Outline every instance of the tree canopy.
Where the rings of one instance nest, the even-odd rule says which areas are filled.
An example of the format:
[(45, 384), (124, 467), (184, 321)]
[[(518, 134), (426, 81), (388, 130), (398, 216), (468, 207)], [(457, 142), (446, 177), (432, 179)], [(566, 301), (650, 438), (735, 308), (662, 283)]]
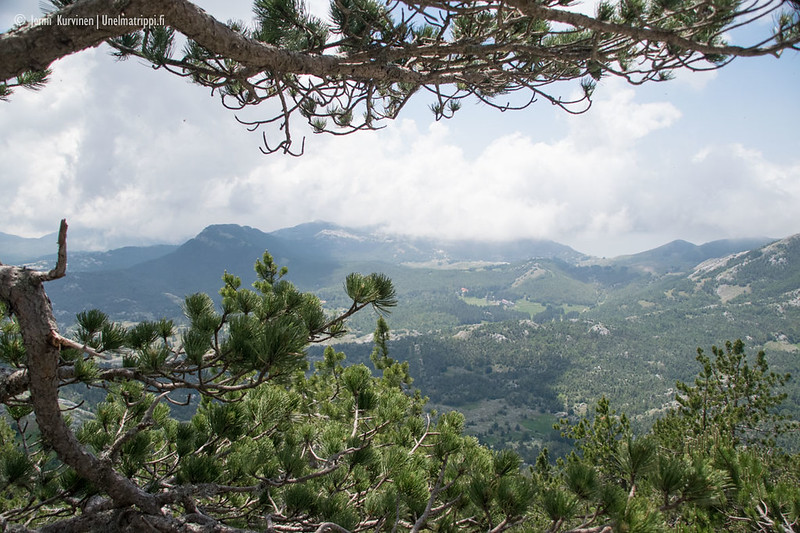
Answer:
[[(241, 287), (240, 278), (225, 272), (219, 307), (205, 294), (189, 295), (183, 304), (188, 325), (179, 328), (171, 321), (144, 322), (125, 329), (97, 309), (80, 313), (71, 338), (59, 334), (42, 283), (64, 276), (66, 261), (66, 223), (61, 224), (58, 266), (48, 273), (0, 265), (0, 304), (4, 305), (0, 334), (0, 360), (6, 370), (0, 380), (0, 400), (13, 426), (0, 416), (0, 488), (4, 495), (0, 509), (0, 529), (15, 531), (132, 531), (321, 531), (396, 530), (421, 531), (434, 521), (450, 527), (502, 531), (521, 521), (531, 496), (530, 481), (522, 476), (515, 454), (491, 452), (463, 434), (463, 415), (423, 413), (424, 399), (409, 389), (408, 365), (394, 361), (387, 354), (388, 325), (379, 319), (373, 363), (382, 376), (376, 379), (365, 365), (341, 366), (345, 356), (329, 346), (312, 374), (307, 372), (306, 346), (344, 333), (344, 320), (368, 305), (384, 313), (396, 304), (392, 283), (382, 274), (350, 274), (343, 285), (353, 304), (334, 316), (326, 316), (317, 297), (297, 291), (267, 253), (254, 265), (258, 278), (252, 289)], [(100, 402), (87, 412), (64, 404), (63, 390), (79, 384), (84, 398), (100, 390)], [(192, 393), (202, 398), (192, 417), (182, 421), (171, 416), (171, 405), (188, 404)]]
[[(626, 420), (601, 401), (593, 418), (561, 426), (577, 444), (576, 453), (553, 466), (545, 455), (526, 473), (516, 453), (490, 450), (463, 434), (463, 416), (424, 412), (424, 399), (409, 387), (408, 367), (388, 356), (388, 325), (379, 321), (372, 360), (377, 376), (365, 365), (343, 366), (344, 355), (330, 348), (311, 372), (304, 352), (309, 345), (341, 335), (346, 319), (367, 306), (384, 313), (397, 303), (391, 281), (380, 273), (348, 275), (343, 285), (352, 304), (330, 317), (316, 296), (296, 290), (267, 252), (255, 265), (258, 280), (247, 289), (234, 274), (224, 273), (220, 306), (203, 293), (185, 298), (186, 326), (162, 320), (123, 327), (93, 309), (80, 314), (72, 334), (60, 334), (43, 285), (66, 274), (66, 222), (61, 225), (56, 268), (48, 272), (0, 264), (0, 399), (5, 413), (0, 422), (0, 531), (422, 531), (502, 531), (513, 528), (601, 533), (612, 530), (658, 531), (667, 529), (792, 530), (800, 520), (798, 457), (784, 454), (758, 435), (786, 431), (771, 416), (783, 397), (776, 390), (788, 377), (771, 374), (762, 355), (748, 367), (741, 343), (715, 351), (715, 363), (699, 354), (703, 369), (694, 386), (680, 384), (679, 406), (647, 436), (634, 437)], [(593, 15), (581, 14), (566, 1), (415, 1), (333, 0), (326, 22), (309, 13), (303, 3), (290, 0), (256, 0), (254, 26), (218, 21), (187, 0), (57, 0), (48, 18), (0, 34), (0, 98), (8, 98), (15, 87), (40, 88), (46, 84), (52, 61), (106, 42), (120, 59), (134, 56), (210, 89), (234, 110), (265, 103), (265, 118), (248, 125), (277, 129), (279, 142), (264, 134), (264, 151), (303, 152), (293, 147), (291, 119), (305, 120), (315, 131), (339, 134), (374, 128), (397, 116), (415, 92), (429, 92), (437, 119), (452, 116), (467, 97), (501, 109), (523, 108), (540, 99), (574, 113), (584, 110), (602, 76), (619, 76), (635, 84), (668, 79), (674, 69), (718, 68), (736, 57), (779, 54), (800, 44), (800, 6), (797, 2), (644, 0), (598, 3)], [(764, 18), (772, 18), (775, 26), (745, 45), (728, 45), (725, 35), (745, 26), (764, 32)], [(76, 398), (98, 395), (90, 410), (66, 401), (68, 387), (80, 390)], [(182, 420), (174, 414), (190, 395), (202, 398), (194, 413)]]
[[(138, 57), (159, 68), (187, 78), (221, 96), (224, 105), (235, 110), (268, 102), (262, 118), (245, 124), (254, 129), (264, 128), (264, 152), (303, 153), (293, 145), (291, 120), (306, 121), (314, 131), (340, 134), (381, 127), (383, 120), (396, 118), (413, 94), (424, 91), (431, 95), (431, 109), (437, 118), (451, 117), (469, 97), (502, 110), (523, 108), (542, 100), (576, 114), (588, 108), (597, 79), (615, 75), (635, 84), (669, 79), (676, 69), (702, 70), (719, 68), (735, 58), (780, 54), (787, 49), (797, 49), (800, 42), (800, 5), (796, 1), (682, 0), (626, 0), (597, 2), (588, 15), (584, 6), (569, 0), (425, 0), (331, 0), (327, 21), (311, 13), (301, 0), (255, 0), (253, 25), (232, 21), (220, 22), (188, 0), (128, 0), (110, 3), (103, 0), (53, 0), (53, 10), (47, 17), (0, 34), (0, 38), (0, 98), (7, 98), (15, 86), (38, 88), (46, 83), (53, 60), (107, 42), (117, 58)], [(749, 39), (738, 45), (727, 42), (733, 31), (738, 40)]]
[(790, 376), (771, 373), (763, 351), (751, 362), (740, 340), (712, 350), (714, 361), (698, 351), (701, 369), (693, 385), (678, 382), (675, 406), (646, 433), (635, 435), (627, 417), (601, 398), (592, 417), (559, 421), (564, 436), (576, 443), (573, 453), (552, 463), (546, 450), (527, 469), (513, 450), (491, 450), (465, 434), (462, 414), (427, 412), (422, 395), (410, 387), (409, 366), (390, 357), (388, 323), (379, 318), (370, 359), (375, 372), (363, 364), (344, 366), (345, 355), (329, 345), (311, 372), (305, 352), (308, 345), (343, 334), (345, 319), (369, 306), (384, 314), (396, 304), (392, 283), (382, 274), (350, 274), (343, 287), (352, 303), (329, 317), (316, 296), (296, 290), (267, 252), (254, 264), (258, 279), (247, 289), (236, 275), (223, 273), (219, 305), (206, 294), (191, 294), (184, 300), (185, 324), (159, 319), (124, 327), (97, 310), (82, 311), (69, 334), (59, 334), (43, 284), (66, 275), (66, 223), (61, 224), (57, 267), (47, 272), (0, 264), (0, 532), (165, 531), (206, 532), (507, 531), (606, 533), (613, 531), (795, 531), (800, 524), (800, 455), (786, 453), (775, 441), (798, 427), (775, 412), (786, 396), (779, 390)]

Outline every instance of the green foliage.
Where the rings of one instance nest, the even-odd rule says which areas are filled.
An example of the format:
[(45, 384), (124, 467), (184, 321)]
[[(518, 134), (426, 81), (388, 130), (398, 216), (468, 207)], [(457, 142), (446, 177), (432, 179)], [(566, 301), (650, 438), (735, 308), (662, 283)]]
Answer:
[[(434, 419), (424, 413), (424, 399), (406, 390), (407, 384), (390, 371), (399, 365), (385, 352), (388, 332), (385, 322), (377, 329), (375, 350), (384, 375), (376, 378), (365, 365), (342, 366), (345, 356), (329, 347), (314, 373), (291, 372), (284, 381), (267, 380), (236, 393), (205, 394), (191, 421), (179, 423), (171, 417), (168, 407), (142, 384), (127, 380), (110, 387), (107, 398), (97, 406), (93, 417), (83, 422), (76, 433), (80, 441), (140, 486), (157, 487), (168, 481), (192, 492), (192, 487), (205, 487), (196, 497), (198, 505), (211, 505), (224, 514), (241, 512), (239, 505), (247, 505), (249, 519), (229, 523), (252, 528), (267, 527), (263, 517), (284, 525), (331, 522), (352, 530), (369, 523), (381, 529), (408, 529), (412, 523), (446, 526), (478, 512), (481, 527), (521, 521), (534, 497), (534, 486), (521, 475), (519, 457), (511, 451), (491, 452), (463, 434), (464, 416), (450, 412)], [(37, 485), (32, 476), (35, 466), (4, 437), (2, 482), (9, 486)], [(72, 471), (59, 466), (57, 500), (65, 510), (72, 504), (61, 498), (87, 489)], [(164, 350), (165, 345), (154, 345), (153, 324), (139, 326), (133, 339), (141, 359), (150, 350)], [(187, 298), (187, 314), (201, 320), (211, 311), (202, 298)], [(460, 495), (479, 486), (485, 495), (478, 510)], [(229, 497), (222, 501), (212, 493), (230, 489), (254, 496), (247, 500)], [(222, 315), (230, 342), (243, 326)], [(35, 456), (46, 460), (46, 450), (35, 447)], [(161, 361), (151, 372), (163, 372), (167, 362)], [(246, 335), (260, 334), (250, 327)], [(240, 321), (248, 315), (233, 313)]]
[(613, 456), (613, 465), (617, 475), (621, 479), (626, 483), (628, 487), (633, 487), (641, 478), (649, 473), (654, 465), (656, 460), (656, 448), (655, 444), (652, 440), (644, 438), (634, 439), (629, 436), (624, 442), (616, 446), (616, 452)]
[(18, 325), (13, 318), (8, 318), (1, 312), (5, 309), (0, 308), (0, 362), (15, 367), (19, 367), (25, 362), (25, 350), (23, 344), (23, 340), (20, 334)]
[[(464, 434), (464, 417), (454, 412), (432, 417), (424, 412), (425, 399), (409, 389), (408, 365), (396, 362), (388, 353), (389, 327), (381, 317), (376, 331), (373, 363), (384, 375), (375, 378), (366, 365), (343, 366), (344, 354), (328, 346), (314, 373), (306, 374), (305, 346), (319, 338), (331, 338), (343, 320), (366, 305), (383, 312), (394, 305), (394, 289), (387, 277), (377, 274), (348, 276), (347, 289), (353, 300), (349, 310), (333, 318), (324, 316), (318, 299), (297, 291), (266, 253), (256, 266), (259, 277), (252, 290), (243, 288), (238, 278), (227, 273), (223, 277), (221, 312), (206, 295), (189, 295), (184, 303), (188, 324), (179, 332), (171, 320), (145, 321), (124, 330), (99, 311), (84, 311), (78, 318), (75, 335), (88, 348), (62, 353), (62, 365), (70, 379), (106, 389), (106, 398), (78, 417), (75, 436), (88, 450), (140, 487), (162, 492), (176, 486), (186, 493), (169, 510), (178, 515), (190, 499), (199, 507), (216, 510), (218, 519), (236, 527), (266, 528), (270, 522), (293, 528), (296, 523), (317, 524), (332, 522), (343, 528), (399, 528), (455, 523), (477, 511), (461, 496), (470, 485), (484, 484), (487, 497), (479, 510), (481, 526), (522, 520), (534, 491), (520, 471), (521, 460), (509, 450), (494, 454)], [(24, 403), (6, 406), (15, 428), (3, 424), (1, 481), (9, 493), (0, 510), (9, 520), (31, 520), (44, 524), (76, 511), (80, 498), (103, 493), (104, 487), (91, 487), (56, 458), (32, 433), (30, 406)], [(178, 422), (165, 400), (183, 389), (200, 392), (200, 404), (189, 421)], [(122, 352), (124, 373), (106, 366), (106, 351)], [(45, 499), (61, 511), (44, 516), (39, 513)], [(16, 333), (13, 321), (3, 324), (10, 341)], [(243, 505), (248, 506), (247, 518), (238, 519)], [(21, 503), (31, 487), (29, 503)]]
[(333, 31), (341, 36), (344, 50), (357, 50), (391, 39), (393, 33), (399, 29), (394, 27), (390, 17), (386, 16), (386, 11), (383, 5), (373, 0), (339, 0), (331, 3), (331, 18), (333, 25)]
[(599, 466), (605, 473), (610, 474), (614, 468), (620, 466), (620, 458), (617, 454), (620, 441), (626, 437), (630, 438), (630, 424), (625, 414), (619, 415), (610, 406), (610, 402), (605, 398), (601, 398), (595, 407), (595, 413), (593, 419), (583, 418), (575, 425), (569, 424), (567, 420), (560, 421), (556, 428), (562, 430), (564, 436), (575, 441), (576, 450), (588, 461)]
[(712, 347), (713, 361), (705, 355), (702, 349), (698, 349), (697, 361), (701, 364), (702, 370), (694, 381), (694, 385), (678, 382), (676, 400), (679, 406), (656, 427), (674, 443), (674, 439), (682, 438), (689, 448), (697, 441), (702, 446), (736, 445), (740, 442), (773, 446), (778, 435), (785, 432), (790, 425), (775, 410), (786, 399), (787, 393), (775, 391), (786, 384), (790, 378), (789, 374), (780, 374), (770, 371), (763, 351), (758, 352), (755, 361), (748, 361), (742, 340), (725, 342), (725, 348)]
[[(501, 531), (510, 528), (535, 531), (610, 530), (628, 531), (777, 529), (796, 525), (800, 504), (798, 458), (777, 447), (777, 441), (790, 427), (781, 410), (789, 375), (770, 372), (764, 352), (749, 360), (740, 341), (712, 349), (713, 360), (698, 352), (701, 371), (693, 385), (678, 384), (678, 404), (650, 430), (612, 408), (612, 402), (602, 395), (589, 416), (575, 415), (579, 407), (562, 395), (582, 392), (553, 389), (548, 397), (531, 395), (562, 375), (570, 361), (615, 347), (614, 337), (633, 330), (562, 316), (543, 325), (524, 319), (473, 326), (434, 342), (415, 335), (392, 339), (383, 313), (398, 299), (387, 276), (353, 274), (344, 281), (347, 299), (337, 315), (327, 316), (318, 297), (299, 291), (266, 253), (256, 265), (257, 281), (247, 289), (236, 275), (224, 273), (219, 307), (206, 295), (189, 295), (184, 305), (186, 324), (176, 326), (171, 320), (146, 321), (126, 329), (95, 310), (81, 313), (73, 333), (86, 348), (61, 351), (62, 376), (105, 397), (74, 409), (76, 436), (86, 448), (141, 488), (163, 494), (165, 514), (184, 517), (196, 507), (228, 527), (317, 529), (326, 521), (351, 530)], [(0, 506), (3, 519), (44, 524), (77, 512), (81, 499), (105, 494), (105, 487), (92, 487), (59, 461), (40, 441), (29, 402), (22, 395), (7, 403), (0, 431), (0, 486), (7, 498)], [(422, 384), (438, 382), (434, 398), (464, 403), (495, 393), (512, 378), (515, 386), (501, 410), (518, 424), (505, 435), (523, 435), (554, 420), (548, 413), (566, 407), (550, 451), (516, 443), (518, 450), (485, 447), (464, 432), (471, 427), (465, 415), (447, 410), (441, 416), (430, 409), (420, 392), (409, 389), (412, 373), (421, 367)], [(341, 334), (343, 321), (368, 305), (379, 311), (372, 346), (353, 347), (355, 364), (346, 365), (345, 353), (326, 345), (309, 373), (306, 351), (309, 344)], [(2, 322), (4, 359), (25, 363), (15, 322)], [(186, 393), (200, 396), (199, 407), (181, 418), (168, 402), (186, 399)], [(536, 402), (540, 411), (511, 409), (510, 403)], [(617, 373), (631, 358), (617, 352)], [(587, 372), (582, 376), (589, 387), (597, 375)], [(44, 501), (57, 513), (43, 517)], [(548, 458), (553, 449), (562, 457), (552, 464)], [(122, 370), (109, 364), (122, 354)], [(648, 356), (656, 358), (662, 347), (652, 346)], [(653, 344), (651, 335), (643, 335), (642, 343)], [(172, 499), (171, 491), (181, 491), (181, 499)]]
[(547, 489), (542, 493), (541, 500), (542, 509), (547, 516), (554, 524), (558, 524), (562, 522), (566, 519), (572, 516), (577, 507), (577, 499), (561, 489)]
[(33, 470), (33, 466), (30, 462), (25, 454), (15, 450), (13, 450), (3, 454), (0, 464), (0, 483), (11, 484), (18, 484), (25, 486), (29, 480), (29, 475)]
[(409, 373), (410, 364), (406, 361), (400, 363), (389, 357), (388, 340), (389, 342), (389, 328), (383, 316), (379, 316), (373, 338), (374, 347), (370, 355), (370, 359), (376, 370), (382, 370), (384, 379), (396, 386), (406, 385), (410, 385), (413, 381)]
[(295, 51), (304, 51), (316, 49), (324, 45), (328, 37), (328, 27), (317, 18), (307, 14), (304, 3), (297, 0), (256, 0), (254, 7), (255, 15), (260, 26), (254, 36), (261, 41)]
[(390, 279), (386, 276), (382, 274), (371, 274), (367, 276), (357, 273), (353, 273), (347, 276), (345, 283), (345, 290), (347, 294), (353, 301), (355, 305), (360, 305), (371, 304), (378, 312), (385, 313), (397, 304), (396, 294)]
[[(652, 431), (635, 438), (624, 415), (617, 416), (605, 398), (599, 402), (592, 419), (583, 418), (576, 423), (559, 422), (566, 436), (575, 439), (576, 453), (553, 467), (537, 463), (533, 475), (547, 487), (541, 494), (542, 520), (553, 531), (585, 528), (590, 523), (625, 531), (664, 531), (668, 528), (684, 531), (707, 530), (744, 531), (792, 529), (798, 524), (795, 509), (798, 482), (797, 457), (775, 448), (772, 441), (750, 438), (743, 447), (726, 432), (728, 428), (752, 428), (766, 420), (784, 397), (773, 390), (783, 385), (785, 376), (769, 374), (763, 355), (757, 358), (758, 373), (746, 366), (742, 343), (726, 343), (726, 350), (713, 349), (717, 361), (711, 362), (699, 352), (698, 361), (703, 367), (695, 387), (681, 387), (688, 397), (702, 397), (705, 409), (685, 409), (686, 401), (657, 422)], [(724, 413), (716, 421), (723, 430), (714, 437), (693, 434), (690, 430), (702, 426), (703, 417), (710, 413)], [(733, 386), (748, 390), (747, 403), (752, 409), (731, 410)], [(726, 420), (736, 420), (736, 424), (726, 426)], [(746, 429), (740, 440), (752, 429)]]
[(0, 101), (8, 101), (13, 92), (13, 88), (22, 87), (31, 90), (37, 91), (43, 88), (47, 83), (52, 72), (50, 68), (39, 70), (29, 70), (24, 72), (17, 76), (16, 81), (12, 83), (7, 81), (0, 84)]

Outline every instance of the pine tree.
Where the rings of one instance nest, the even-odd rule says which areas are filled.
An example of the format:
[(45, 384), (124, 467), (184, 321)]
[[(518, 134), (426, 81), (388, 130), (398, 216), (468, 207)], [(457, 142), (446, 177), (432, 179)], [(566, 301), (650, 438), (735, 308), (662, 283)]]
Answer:
[(699, 349), (697, 359), (702, 368), (693, 387), (679, 381), (677, 407), (655, 423), (651, 432), (635, 437), (624, 415), (617, 415), (604, 398), (599, 401), (593, 417), (570, 424), (566, 419), (558, 424), (564, 435), (575, 440), (575, 452), (552, 467), (540, 461), (532, 472), (539, 495), (539, 506), (534, 506), (528, 521), (550, 532), (602, 533), (612, 531), (772, 531), (796, 531), (800, 523), (800, 455), (786, 452), (776, 444), (774, 436), (798, 429), (796, 424), (778, 417), (776, 409), (786, 396), (778, 390), (790, 377), (770, 372), (764, 353), (759, 351), (752, 366), (748, 363), (742, 341), (725, 343), (725, 349), (712, 348), (713, 362)]
[(702, 370), (691, 385), (681, 382), (676, 383), (678, 408), (667, 418), (677, 418), (682, 424), (680, 431), (688, 438), (687, 445), (691, 446), (697, 440), (702, 447), (721, 444), (735, 446), (741, 444), (774, 446), (776, 436), (788, 428), (775, 409), (786, 399), (786, 394), (778, 391), (790, 378), (789, 374), (780, 375), (770, 371), (763, 351), (758, 352), (754, 361), (748, 361), (743, 342), (739, 340), (726, 342), (724, 348), (712, 347), (713, 361), (701, 349), (697, 349), (697, 361), (701, 364)]
[[(240, 278), (225, 272), (219, 308), (207, 294), (193, 294), (184, 299), (185, 327), (166, 320), (143, 322), (125, 329), (96, 309), (78, 314), (73, 340), (49, 329), (42, 346), (37, 323), (55, 324), (41, 283), (59, 276), (61, 265), (48, 274), (15, 267), (0, 266), (0, 297), (9, 307), (0, 335), (0, 358), (14, 371), (2, 378), (1, 396), (9, 422), (0, 418), (0, 490), (0, 525), (21, 532), (32, 526), (42, 531), (252, 531), (351, 531), (360, 530), (419, 531), (426, 529), (503, 531), (523, 521), (531, 501), (532, 485), (521, 473), (519, 458), (512, 452), (493, 452), (464, 434), (464, 417), (457, 413), (425, 413), (422, 395), (409, 389), (408, 367), (388, 357), (388, 325), (381, 317), (376, 330), (373, 364), (384, 375), (376, 378), (365, 365), (344, 366), (345, 355), (328, 346), (310, 373), (305, 351), (308, 346), (344, 334), (345, 319), (369, 305), (384, 314), (396, 304), (392, 283), (382, 274), (349, 274), (344, 287), (353, 304), (338, 316), (327, 317), (315, 295), (298, 292), (267, 252), (254, 266), (258, 277), (252, 289), (242, 287)], [(85, 398), (98, 391), (103, 397), (95, 407), (67, 406), (61, 393), (76, 384)], [(190, 402), (194, 395), (201, 399), (190, 419), (178, 419), (171, 406)], [(64, 223), (60, 236), (62, 261), (66, 261)]]
[[(796, 2), (717, 2), (701, 6), (689, 0), (629, 0), (598, 3), (592, 16), (571, 9), (573, 2), (516, 0), (459, 2), (436, 0), (418, 3), (407, 0), (331, 0), (328, 21), (310, 14), (305, 3), (298, 0), (254, 0), (255, 25), (215, 20), (189, 0), (129, 0), (109, 3), (105, 0), (52, 0), (54, 11), (45, 20), (11, 29), (0, 40), (0, 99), (8, 99), (14, 87), (41, 88), (47, 81), (53, 60), (106, 42), (117, 58), (137, 57), (156, 68), (186, 77), (220, 95), (225, 106), (236, 109), (272, 101), (279, 111), (247, 124), (254, 129), (265, 126), (263, 152), (303, 153), (293, 145), (294, 120), (306, 122), (313, 131), (339, 134), (380, 127), (383, 121), (397, 117), (414, 93), (429, 93), (432, 97), (430, 108), (437, 119), (452, 117), (468, 98), (502, 110), (525, 108), (536, 101), (545, 101), (576, 114), (587, 109), (598, 80), (614, 75), (635, 84), (670, 79), (676, 69), (704, 70), (722, 67), (736, 57), (776, 55), (787, 49), (798, 49), (800, 38), (800, 8)], [(728, 44), (727, 32), (745, 25), (756, 33), (749, 45)], [(92, 21), (89, 25), (58, 23), (71, 20)], [(759, 21), (775, 19), (771, 28)], [(277, 133), (278, 141), (267, 139)]]

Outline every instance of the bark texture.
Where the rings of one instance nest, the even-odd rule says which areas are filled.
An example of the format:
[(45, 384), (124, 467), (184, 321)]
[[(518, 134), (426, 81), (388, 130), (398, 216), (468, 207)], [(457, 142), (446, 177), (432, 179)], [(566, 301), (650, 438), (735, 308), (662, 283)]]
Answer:
[(104, 489), (119, 506), (134, 505), (151, 514), (159, 514), (159, 507), (154, 496), (146, 493), (129, 480), (115, 471), (107, 461), (102, 461), (84, 449), (63, 419), (58, 400), (58, 383), (60, 348), (57, 324), (52, 312), (51, 304), (44, 290), (44, 282), (64, 277), (66, 269), (66, 222), (62, 221), (59, 236), (59, 254), (57, 266), (51, 272), (41, 272), (14, 266), (0, 266), (0, 298), (17, 319), (27, 356), (27, 377), (30, 399), (42, 436), (63, 462), (73, 468), (78, 474)]
[[(293, 52), (246, 37), (214, 18), (188, 0), (79, 0), (73, 4), (50, 15), (48, 19), (0, 35), (0, 80), (6, 80), (30, 70), (42, 70), (61, 57), (98, 45), (111, 38), (142, 29), (141, 20), (152, 20), (175, 29), (213, 52), (259, 71), (268, 70), (285, 74), (306, 74), (322, 78), (339, 77), (344, 79), (401, 82), (414, 84), (449, 83), (465, 81), (459, 70), (422, 71), (392, 64), (399, 54), (402, 58), (426, 57), (424, 45), (378, 48), (359, 58), (325, 54)], [(704, 54), (721, 54), (735, 56), (775, 55), (797, 43), (797, 37), (781, 42), (764, 42), (764, 46), (738, 46), (705, 44), (683, 36), (680, 32), (633, 24), (613, 23), (566, 10), (550, 8), (530, 0), (508, 0), (508, 6), (532, 17), (629, 38), (636, 42), (658, 42)], [(443, 1), (433, 1), (429, 5), (447, 11), (450, 4)], [(95, 25), (59, 23), (59, 21), (93, 20)], [(102, 22), (109, 19), (133, 22), (128, 25)], [(479, 47), (485, 53), (492, 53), (494, 48), (492, 44)], [(445, 50), (436, 50), (436, 56), (446, 59)]]
[[(340, 76), (350, 79), (389, 80), (399, 82), (417, 83), (431, 79), (411, 70), (384, 62), (353, 62), (337, 56), (292, 52), (248, 38), (233, 30), (188, 0), (120, 0), (112, 2), (105, 0), (82, 0), (50, 16), (68, 20), (106, 20), (121, 17), (128, 19), (147, 19), (161, 21), (210, 50), (257, 70), (272, 70), (284, 73), (307, 74), (322, 77)], [(141, 29), (144, 25), (82, 25), (60, 24), (54, 19), (47, 23), (26, 26), (0, 35), (0, 80), (6, 80), (30, 70), (42, 70), (58, 59), (73, 53), (102, 44), (105, 40)]]

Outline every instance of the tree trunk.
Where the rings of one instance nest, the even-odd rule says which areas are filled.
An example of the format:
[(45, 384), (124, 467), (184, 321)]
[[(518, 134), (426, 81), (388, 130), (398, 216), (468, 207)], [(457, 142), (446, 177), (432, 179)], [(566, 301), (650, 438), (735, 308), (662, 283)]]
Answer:
[(155, 497), (142, 491), (132, 482), (114, 470), (110, 462), (102, 461), (84, 449), (62, 417), (58, 399), (58, 368), (60, 357), (60, 345), (57, 332), (57, 324), (52, 312), (51, 304), (44, 290), (44, 282), (64, 277), (66, 269), (66, 222), (62, 221), (59, 236), (59, 255), (57, 267), (49, 272), (41, 272), (13, 266), (0, 266), (0, 300), (6, 303), (10, 311), (17, 319), (26, 352), (30, 400), (43, 438), (56, 453), (61, 461), (103, 490), (120, 506), (136, 505), (146, 512), (154, 514), (160, 513)]

